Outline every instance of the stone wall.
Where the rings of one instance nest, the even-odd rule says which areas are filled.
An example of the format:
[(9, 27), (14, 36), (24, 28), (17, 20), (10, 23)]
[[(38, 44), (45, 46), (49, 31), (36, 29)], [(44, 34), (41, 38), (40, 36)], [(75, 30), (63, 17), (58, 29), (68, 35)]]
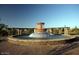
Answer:
[(23, 45), (33, 45), (31, 44), (36, 45), (53, 45), (66, 44), (68, 42), (64, 40), (54, 40), (56, 41), (52, 40), (36, 40), (30, 39), (26, 40), (22, 40), (15, 38), (8, 38), (9, 40), (7, 41), (14, 44)]

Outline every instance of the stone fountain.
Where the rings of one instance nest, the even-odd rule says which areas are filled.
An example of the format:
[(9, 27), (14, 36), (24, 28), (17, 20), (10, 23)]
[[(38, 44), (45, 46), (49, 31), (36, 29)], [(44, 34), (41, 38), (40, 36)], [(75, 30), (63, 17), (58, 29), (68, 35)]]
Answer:
[(45, 31), (44, 24), (46, 23), (40, 22), (36, 24), (36, 28), (34, 29), (34, 33), (30, 34), (29, 37), (34, 38), (50, 38), (52, 36), (50, 34)]

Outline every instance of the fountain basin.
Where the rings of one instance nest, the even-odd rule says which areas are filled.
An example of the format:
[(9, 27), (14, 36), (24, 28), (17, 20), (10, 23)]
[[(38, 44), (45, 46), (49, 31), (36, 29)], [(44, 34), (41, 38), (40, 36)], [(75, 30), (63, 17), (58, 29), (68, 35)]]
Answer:
[[(24, 36), (18, 36), (14, 37), (10, 37), (8, 38), (8, 42), (15, 44), (21, 45), (25, 45), (25, 46), (34, 44), (32, 45), (52, 45), (56, 44), (54, 45), (65, 44), (66, 42), (66, 40), (70, 40), (72, 38), (67, 37), (61, 38), (49, 38), (51, 39), (47, 38), (48, 39), (42, 38), (30, 38), (27, 36), (28, 37)], [(23, 39), (23, 37), (24, 37), (24, 38)], [(25, 39), (25, 37), (26, 37), (26, 38)]]

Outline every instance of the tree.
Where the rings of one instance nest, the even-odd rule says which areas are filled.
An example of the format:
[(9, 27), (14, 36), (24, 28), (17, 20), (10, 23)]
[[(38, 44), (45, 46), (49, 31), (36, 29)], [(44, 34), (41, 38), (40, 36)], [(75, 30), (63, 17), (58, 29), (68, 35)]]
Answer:
[(4, 24), (0, 24), (0, 36), (8, 36), (7, 25)]

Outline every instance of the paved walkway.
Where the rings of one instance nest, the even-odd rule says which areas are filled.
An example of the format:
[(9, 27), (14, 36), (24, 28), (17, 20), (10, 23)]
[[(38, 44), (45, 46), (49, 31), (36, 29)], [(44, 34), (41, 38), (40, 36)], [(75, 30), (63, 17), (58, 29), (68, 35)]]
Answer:
[(60, 48), (59, 47), (54, 49), (47, 53), (47, 54), (54, 55), (61, 55), (68, 51), (76, 48), (79, 47), (79, 42), (74, 42), (71, 44), (67, 44), (64, 46)]

